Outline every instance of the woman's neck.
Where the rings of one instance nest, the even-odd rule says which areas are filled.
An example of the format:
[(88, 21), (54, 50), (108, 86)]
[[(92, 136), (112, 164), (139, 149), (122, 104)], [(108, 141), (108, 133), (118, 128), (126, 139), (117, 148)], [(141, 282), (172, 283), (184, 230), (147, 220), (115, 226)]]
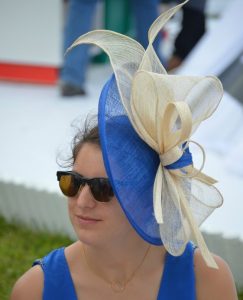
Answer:
[(130, 279), (131, 276), (136, 276), (139, 271), (144, 270), (155, 268), (159, 265), (159, 261), (163, 263), (165, 252), (164, 247), (153, 246), (143, 241), (140, 237), (130, 238), (128, 237), (119, 242), (118, 240), (113, 242), (100, 245), (90, 245), (80, 244), (82, 249), (83, 257), (88, 268), (97, 276), (102, 277), (111, 282), (124, 282)]

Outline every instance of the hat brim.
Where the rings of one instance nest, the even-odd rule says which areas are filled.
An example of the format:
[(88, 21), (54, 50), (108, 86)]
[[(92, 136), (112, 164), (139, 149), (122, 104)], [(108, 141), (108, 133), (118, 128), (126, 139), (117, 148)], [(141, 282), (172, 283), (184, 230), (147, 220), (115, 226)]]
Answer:
[(98, 118), (98, 123), (101, 146), (105, 168), (115, 194), (127, 218), (132, 226), (141, 237), (146, 241), (152, 244), (161, 245), (162, 243), (160, 236), (159, 227), (154, 216), (153, 205), (153, 186), (156, 173), (160, 161), (157, 153), (142, 140), (135, 131), (129, 120), (121, 102), (114, 74), (104, 87), (101, 93), (99, 101)]

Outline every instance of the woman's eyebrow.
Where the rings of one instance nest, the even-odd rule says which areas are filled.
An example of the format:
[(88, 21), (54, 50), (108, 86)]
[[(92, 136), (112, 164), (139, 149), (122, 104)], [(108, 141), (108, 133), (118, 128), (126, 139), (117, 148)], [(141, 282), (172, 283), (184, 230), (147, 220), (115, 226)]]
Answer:
[(74, 170), (70, 171), (76, 174), (81, 177), (86, 177), (73, 169)]

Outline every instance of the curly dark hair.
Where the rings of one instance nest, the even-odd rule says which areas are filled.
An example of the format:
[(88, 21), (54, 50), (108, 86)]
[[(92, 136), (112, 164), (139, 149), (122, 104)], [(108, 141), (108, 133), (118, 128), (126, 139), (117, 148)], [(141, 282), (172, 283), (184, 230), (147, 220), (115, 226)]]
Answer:
[(90, 127), (85, 121), (85, 124), (84, 129), (79, 131), (74, 137), (72, 141), (72, 156), (71, 158), (72, 162), (72, 166), (76, 159), (78, 154), (83, 144), (88, 143), (90, 143), (96, 145), (100, 147), (100, 143), (98, 126), (92, 127)]
[(84, 124), (81, 128), (77, 128), (77, 131), (72, 140), (71, 145), (71, 152), (70, 156), (65, 159), (60, 159), (61, 161), (60, 163), (58, 158), (57, 162), (59, 166), (65, 168), (69, 168), (73, 166), (76, 160), (78, 154), (80, 150), (85, 143), (88, 143), (96, 145), (100, 147), (99, 131), (97, 123), (97, 118), (93, 116), (88, 116), (85, 120)]

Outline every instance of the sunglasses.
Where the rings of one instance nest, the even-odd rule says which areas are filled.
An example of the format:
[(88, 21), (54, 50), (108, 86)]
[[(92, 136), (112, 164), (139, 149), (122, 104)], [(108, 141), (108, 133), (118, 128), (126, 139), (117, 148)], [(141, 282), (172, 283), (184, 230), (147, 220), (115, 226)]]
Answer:
[(71, 171), (57, 171), (57, 180), (59, 181), (59, 185), (62, 192), (65, 196), (69, 197), (73, 197), (77, 195), (80, 189), (82, 189), (86, 184), (89, 186), (91, 193), (95, 200), (99, 202), (109, 202), (114, 194), (108, 178), (86, 178), (75, 172)]

